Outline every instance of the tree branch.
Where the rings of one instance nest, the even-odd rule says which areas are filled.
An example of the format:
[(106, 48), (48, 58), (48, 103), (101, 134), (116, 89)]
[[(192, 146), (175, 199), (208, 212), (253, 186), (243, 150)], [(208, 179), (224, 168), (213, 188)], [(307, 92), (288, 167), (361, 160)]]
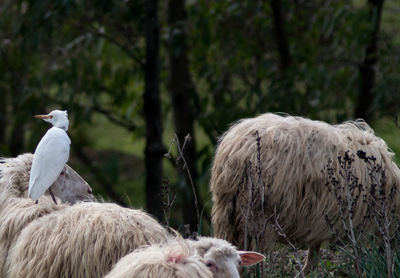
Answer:
[(103, 38), (120, 48), (123, 51), (133, 60), (139, 64), (144, 71), (145, 68), (145, 64), (140, 58), (135, 55), (133, 51), (126, 45), (109, 35), (103, 32), (100, 32), (92, 28), (89, 28), (79, 23), (73, 22), (72, 24), (76, 27), (82, 30), (90, 33), (95, 36)]
[(95, 105), (93, 107), (93, 111), (94, 111), (103, 115), (110, 121), (118, 125), (127, 129), (127, 130), (132, 132), (136, 130), (137, 128), (137, 126), (128, 120), (126, 120), (122, 118), (117, 117), (113, 111), (106, 109), (99, 107), (101, 106)]
[(113, 184), (109, 182), (105, 176), (103, 174), (101, 169), (95, 165), (91, 159), (90, 159), (82, 148), (75, 144), (72, 144), (73, 149), (76, 154), (78, 159), (85, 165), (90, 167), (92, 176), (93, 176), (101, 187), (106, 192), (107, 196), (108, 196), (122, 206), (127, 207), (128, 207), (127, 203), (124, 201), (118, 193), (114, 191), (113, 186)]

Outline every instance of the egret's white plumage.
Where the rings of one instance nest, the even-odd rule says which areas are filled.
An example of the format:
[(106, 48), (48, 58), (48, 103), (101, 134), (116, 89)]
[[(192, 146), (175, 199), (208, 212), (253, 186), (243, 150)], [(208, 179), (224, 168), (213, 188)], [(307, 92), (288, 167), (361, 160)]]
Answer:
[(67, 116), (67, 111), (54, 110), (47, 115), (39, 115), (35, 116), (53, 124), (53, 127), (48, 130), (39, 143), (34, 154), (30, 176), (29, 185), (29, 197), (36, 201), (46, 192), (59, 176), (69, 158), (70, 144), (71, 142), (66, 132), (68, 129), (69, 122)]

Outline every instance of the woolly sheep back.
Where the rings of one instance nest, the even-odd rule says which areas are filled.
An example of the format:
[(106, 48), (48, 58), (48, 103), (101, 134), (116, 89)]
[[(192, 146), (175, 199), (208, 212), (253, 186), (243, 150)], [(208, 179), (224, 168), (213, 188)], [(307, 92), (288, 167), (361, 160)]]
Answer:
[(14, 158), (4, 158), (0, 160), (0, 277), (5, 277), (7, 271), (6, 263), (9, 253), (10, 248), (15, 242), (23, 228), (36, 219), (56, 211), (61, 210), (67, 206), (64, 204), (55, 205), (51, 198), (44, 196), (39, 204), (35, 204), (32, 200), (27, 198), (27, 194), (29, 175), (29, 170), (31, 166), (32, 158), (32, 154), (24, 154)]
[(162, 242), (167, 239), (168, 233), (158, 222), (143, 211), (124, 208), (114, 204), (100, 203), (80, 203), (63, 210), (44, 216), (28, 225), (21, 233), (16, 243), (10, 251), (7, 265), (10, 271), (8, 277), (58, 277), (73, 277), (78, 278), (103, 277), (121, 257), (142, 245)]
[(146, 278), (150, 277), (155, 278), (186, 278), (190, 277), (195, 278), (213, 278), (212, 274), (208, 269), (202, 260), (202, 258), (196, 254), (195, 250), (182, 239), (177, 241), (173, 239), (166, 244), (149, 246), (138, 249), (127, 255), (118, 262), (113, 269), (105, 278)]
[(10, 248), (14, 245), (17, 238), (25, 227), (34, 220), (50, 213), (64, 209), (67, 205), (63, 204), (56, 205), (50, 197), (44, 196), (39, 204), (35, 204), (32, 200), (21, 198), (10, 198), (6, 201), (2, 200), (0, 207), (0, 277), (6, 277), (7, 268), (5, 264), (8, 257)]
[[(210, 186), (213, 198), (212, 221), (215, 236), (226, 239), (240, 248), (244, 248), (246, 219), (244, 212), (248, 205), (248, 196), (249, 184), (261, 185), (255, 207), (265, 206), (265, 219), (274, 214), (275, 207), (279, 218), (279, 224), (290, 241), (300, 247), (309, 246), (319, 247), (321, 242), (331, 239), (332, 231), (325, 219), (326, 215), (335, 222), (333, 228), (343, 232), (342, 224), (338, 220), (339, 210), (334, 195), (328, 192), (326, 166), (330, 160), (333, 168), (338, 169), (338, 157), (344, 155), (347, 150), (356, 155), (358, 150), (362, 150), (369, 156), (374, 156), (384, 168), (386, 176), (385, 183), (386, 192), (390, 192), (389, 188), (394, 185), (400, 186), (400, 171), (392, 160), (393, 154), (382, 139), (375, 136), (373, 131), (363, 120), (334, 125), (299, 117), (284, 116), (268, 113), (254, 118), (242, 120), (232, 126), (220, 139), (213, 162)], [(359, 178), (359, 182), (367, 189), (371, 183), (368, 175), (366, 163), (360, 159), (355, 159), (352, 171)], [(270, 224), (266, 229), (261, 250), (266, 251), (280, 238)], [(354, 213), (354, 224), (357, 229), (363, 224), (363, 217), (366, 213), (367, 205), (359, 201)], [(372, 220), (363, 227), (365, 231), (374, 231), (375, 225)], [(400, 196), (396, 194), (394, 204), (396, 211), (400, 213)], [(252, 227), (247, 227), (247, 233), (258, 231), (251, 231)], [(258, 175), (258, 166), (262, 173)], [(259, 147), (256, 141), (259, 137)]]
[(29, 178), (33, 155), (28, 153), (26, 154), (20, 155), (15, 158), (0, 158), (0, 196), (2, 195), (7, 197), (11, 196), (16, 197), (28, 197), (28, 193)]
[[(5, 199), (12, 197), (28, 198), (28, 191), (30, 174), (32, 163), (33, 155), (29, 153), (25, 153), (14, 158), (0, 158), (0, 198)], [(55, 196), (63, 202), (73, 204), (80, 201), (93, 201), (92, 189), (89, 185), (79, 174), (66, 164), (63, 169), (63, 170), (51, 187)]]

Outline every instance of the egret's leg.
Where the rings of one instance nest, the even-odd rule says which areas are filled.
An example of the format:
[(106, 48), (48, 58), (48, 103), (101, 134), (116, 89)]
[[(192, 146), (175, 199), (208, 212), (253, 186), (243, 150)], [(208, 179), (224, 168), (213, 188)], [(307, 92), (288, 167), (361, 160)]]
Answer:
[(57, 202), (51, 190), (51, 188), (49, 188), (49, 192), (52, 198), (55, 203), (56, 205), (57, 203)]

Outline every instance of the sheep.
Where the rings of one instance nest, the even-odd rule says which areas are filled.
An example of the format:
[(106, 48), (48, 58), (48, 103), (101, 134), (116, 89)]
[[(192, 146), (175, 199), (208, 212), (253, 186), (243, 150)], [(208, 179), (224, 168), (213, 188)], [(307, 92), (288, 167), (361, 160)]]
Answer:
[(161, 243), (167, 240), (169, 232), (154, 219), (146, 213), (140, 210), (124, 208), (115, 204), (86, 202), (73, 205), (46, 215), (33, 221), (23, 229), (11, 249), (6, 264), (8, 271), (6, 277), (52, 277), (56, 278), (67, 277), (84, 278), (97, 277), (103, 277), (119, 259), (140, 246), (147, 244)]
[[(6, 264), (7, 277), (15, 277), (19, 275), (23, 277), (103, 277), (119, 259), (140, 246), (147, 244), (157, 244), (171, 241), (171, 235), (154, 219), (142, 211), (124, 208), (114, 204), (98, 203), (80, 203), (46, 215), (32, 222), (22, 230), (10, 251)], [(250, 265), (264, 259), (263, 255), (253, 252), (237, 251), (235, 247), (223, 240), (212, 238), (201, 238), (197, 241), (188, 240), (187, 244), (202, 258), (202, 262), (209, 268), (214, 278), (239, 277), (237, 266), (241, 260), (243, 265)], [(52, 200), (48, 198), (48, 203)]]
[[(28, 198), (28, 189), (30, 172), (33, 158), (33, 154), (28, 153), (17, 156), (16, 158), (0, 158), (0, 193), (5, 199), (9, 196), (24, 198)], [(66, 202), (73, 204), (78, 201), (89, 201), (93, 200), (92, 189), (84, 179), (69, 166), (65, 165), (60, 175), (51, 187), (53, 192), (56, 197), (60, 198), (62, 202)]]
[(55, 205), (51, 198), (49, 196), (45, 196), (40, 204), (36, 205), (31, 199), (25, 198), (10, 198), (5, 202), (0, 200), (0, 277), (6, 277), (6, 273), (7, 269), (5, 264), (8, 256), (10, 248), (14, 245), (20, 233), (28, 224), (36, 219), (53, 212), (61, 210), (68, 206), (67, 204), (63, 204)]
[[(28, 169), (24, 163), (28, 160), (19, 158), (7, 160), (0, 165), (2, 175), (0, 179), (0, 199), (5, 201), (0, 203), (0, 268), (0, 277), (99, 277), (108, 272), (117, 260), (131, 251), (144, 244), (162, 243), (171, 237), (167, 231), (151, 217), (140, 210), (127, 209), (114, 204), (98, 203), (78, 203), (71, 207), (67, 204), (55, 205), (49, 196), (44, 196), (42, 201), (37, 205), (26, 197), (27, 181), (28, 174), (24, 171), (13, 171), (12, 169)], [(203, 257), (207, 258), (210, 253), (205, 251), (212, 248), (213, 244), (207, 243), (208, 247), (201, 247)], [(246, 257), (238, 251), (232, 258), (237, 261), (238, 256)], [(228, 250), (222, 247), (215, 250)], [(217, 272), (213, 277), (220, 277)], [(219, 258), (209, 257), (210, 260)]]
[[(240, 278), (238, 269), (239, 265), (248, 266), (262, 261), (265, 257), (261, 254), (254, 252), (238, 251), (235, 246), (224, 240), (210, 237), (200, 237), (196, 240), (189, 239), (185, 240), (179, 237), (175, 238), (171, 237), (166, 244), (161, 245), (149, 246), (136, 250), (123, 258), (116, 264), (111, 272), (105, 278), (153, 277), (202, 277), (225, 278)], [(170, 275), (174, 272), (176, 276)], [(202, 266), (197, 263), (201, 262)], [(207, 271), (202, 269), (209, 269)]]
[[(32, 154), (25, 154), (14, 158), (3, 158), (0, 162), (0, 277), (18, 277), (10, 268), (16, 255), (20, 255), (21, 260), (31, 261), (31, 257), (50, 260), (51, 269), (43, 270), (44, 264), (41, 269), (44, 274), (47, 270), (50, 275), (42, 275), (34, 270), (25, 276), (23, 271), (16, 271), (20, 277), (99, 277), (106, 273), (117, 259), (140, 245), (161, 241), (168, 236), (166, 230), (152, 218), (142, 211), (123, 208), (113, 204), (95, 203), (80, 203), (70, 206), (65, 203), (55, 206), (47, 194), (37, 206), (32, 200), (27, 198), (29, 175), (32, 159)], [(64, 202), (71, 203), (81, 200), (92, 200), (91, 190), (87, 183), (67, 165), (53, 186), (53, 193)], [(97, 252), (97, 258), (92, 261), (99, 263), (99, 267), (94, 267), (94, 271), (86, 269), (94, 266), (91, 263), (87, 267), (80, 264), (81, 256), (77, 250), (84, 251), (87, 259)], [(13, 253), (12, 250), (18, 250), (18, 246), (25, 244), (31, 246), (30, 240), (26, 241), (26, 235), (38, 236), (31, 242), (36, 246), (36, 250), (27, 248)], [(66, 254), (73, 253), (71, 249), (79, 239), (81, 244), (76, 249), (74, 258), (65, 258)], [(15, 268), (21, 266), (27, 271), (32, 267), (40, 266), (22, 265), (15, 264)], [(59, 252), (56, 243), (60, 244), (64, 253)], [(85, 274), (75, 275), (68, 274), (74, 271)], [(45, 256), (51, 254), (51, 250), (59, 256)], [(58, 270), (65, 274), (52, 275)], [(49, 239), (47, 234), (51, 234), (55, 238)], [(99, 253), (104, 248), (104, 254)], [(86, 274), (90, 272), (92, 276)]]
[(117, 263), (109, 274), (104, 277), (107, 278), (146, 278), (150, 277), (155, 278), (186, 278), (190, 277), (195, 278), (211, 278), (213, 277), (211, 272), (204, 263), (201, 258), (189, 244), (182, 239), (178, 240), (172, 240), (165, 244), (152, 245), (140, 248), (125, 256)]
[[(400, 170), (392, 160), (393, 154), (383, 140), (375, 135), (372, 129), (363, 120), (351, 121), (336, 125), (331, 125), (321, 121), (315, 121), (300, 117), (267, 113), (254, 118), (244, 119), (235, 124), (223, 134), (218, 143), (211, 171), (210, 188), (213, 202), (212, 213), (212, 224), (215, 236), (226, 239), (241, 248), (248, 244), (252, 244), (249, 234), (255, 226), (265, 229), (254, 232), (264, 235), (258, 242), (262, 251), (268, 251), (277, 240), (286, 244), (288, 240), (299, 248), (308, 247), (308, 255), (303, 270), (306, 274), (314, 268), (314, 254), (318, 254), (321, 243), (333, 239), (333, 232), (336, 228), (339, 234), (343, 234), (344, 230), (339, 217), (340, 211), (334, 195), (329, 191), (327, 169), (328, 162), (339, 177), (338, 157), (343, 157), (348, 150), (354, 155), (360, 150), (373, 157), (381, 164), (385, 171), (384, 187), (388, 195), (393, 185), (400, 185)], [(367, 212), (367, 202), (358, 201), (354, 209), (353, 225), (356, 230), (362, 228), (366, 232), (375, 232), (376, 226), (370, 218), (367, 222), (364, 218)], [(366, 163), (360, 159), (355, 159), (352, 170), (366, 193), (370, 187), (371, 181)], [(400, 194), (395, 194), (392, 204), (396, 212), (400, 212)], [(262, 225), (249, 225), (250, 214), (255, 215), (255, 222)], [(343, 187), (345, 181), (338, 179)], [(253, 202), (249, 205), (250, 194)]]
[[(27, 198), (28, 185), (30, 169), (32, 161), (32, 154), (24, 154), (14, 158), (2, 158), (0, 161), (0, 277), (4, 277), (7, 269), (5, 264), (10, 248), (14, 244), (22, 229), (34, 220), (52, 212), (64, 209), (68, 204), (62, 204), (55, 206), (49, 196), (45, 196), (38, 206), (32, 200)], [(62, 174), (53, 185), (54, 193), (63, 201), (69, 203), (74, 203), (79, 200), (90, 200), (93, 198), (90, 187), (73, 169), (66, 165)]]
[(195, 249), (197, 254), (201, 257), (206, 265), (213, 274), (213, 278), (240, 278), (238, 270), (239, 266), (249, 266), (257, 263), (265, 259), (264, 255), (256, 252), (246, 251), (238, 251), (237, 248), (227, 241), (222, 239), (207, 237), (198, 237), (198, 240), (187, 240), (189, 244)]

